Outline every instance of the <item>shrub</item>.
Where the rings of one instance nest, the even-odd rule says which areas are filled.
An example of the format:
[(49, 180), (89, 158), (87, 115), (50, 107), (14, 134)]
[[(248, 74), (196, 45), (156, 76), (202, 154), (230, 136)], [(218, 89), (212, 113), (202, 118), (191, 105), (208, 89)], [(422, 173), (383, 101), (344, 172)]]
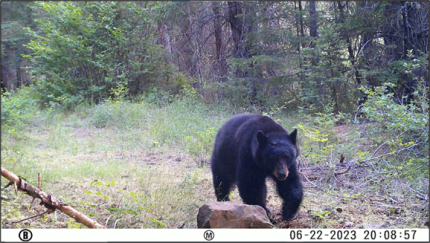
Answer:
[(98, 103), (109, 97), (112, 88), (117, 88), (118, 84), (128, 84), (130, 88), (129, 94), (136, 95), (146, 87), (156, 84), (167, 74), (173, 70), (171, 65), (165, 63), (165, 56), (162, 48), (154, 44), (154, 35), (143, 35), (142, 31), (150, 32), (154, 30), (153, 25), (146, 9), (141, 8), (138, 3), (112, 2), (108, 4), (101, 2), (38, 2), (34, 5), (35, 11), (45, 14), (46, 18), (35, 19), (38, 31), (26, 28), (33, 39), (25, 47), (29, 48), (32, 52), (23, 56), (29, 59), (32, 64), (28, 69), (37, 85), (37, 90), (40, 102), (46, 105), (59, 104), (69, 109), (83, 101), (89, 99)]
[[(382, 87), (377, 87), (374, 91), (364, 88), (361, 89), (367, 94), (368, 98), (362, 110), (366, 117), (371, 123), (367, 128), (367, 136), (378, 146), (385, 146), (385, 156), (382, 157), (386, 163), (380, 163), (391, 169), (393, 177), (403, 175), (408, 177), (411, 181), (418, 175), (429, 175), (428, 162), (429, 143), (428, 138), (429, 128), (428, 112), (429, 108), (428, 89), (424, 81), (417, 82), (417, 90), (414, 92), (415, 100), (407, 104), (404, 102), (397, 103), (394, 98), (394, 93), (386, 91), (395, 86), (393, 83), (384, 83)], [(401, 99), (405, 100), (406, 96)]]
[(16, 137), (22, 137), (22, 131), (27, 123), (36, 115), (35, 110), (37, 110), (36, 100), (32, 97), (33, 87), (22, 87), (13, 93), (9, 92), (5, 92), (1, 94), (1, 128), (2, 134), (8, 134), (12, 135)]

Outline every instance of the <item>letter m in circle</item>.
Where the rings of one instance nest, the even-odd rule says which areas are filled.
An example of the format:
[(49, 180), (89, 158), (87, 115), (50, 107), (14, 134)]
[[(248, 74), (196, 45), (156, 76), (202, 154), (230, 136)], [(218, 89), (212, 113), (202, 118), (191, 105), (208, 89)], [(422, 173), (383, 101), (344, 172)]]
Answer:
[(206, 230), (204, 233), (204, 238), (208, 241), (209, 241), (213, 240), (215, 235), (214, 236), (214, 232), (210, 230)]

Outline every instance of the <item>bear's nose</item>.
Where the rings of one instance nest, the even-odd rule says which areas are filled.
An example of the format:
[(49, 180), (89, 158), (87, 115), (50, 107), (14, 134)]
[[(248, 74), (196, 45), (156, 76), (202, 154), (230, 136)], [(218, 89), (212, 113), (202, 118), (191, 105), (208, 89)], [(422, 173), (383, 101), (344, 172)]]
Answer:
[(283, 164), (279, 164), (276, 169), (275, 169), (273, 173), (277, 179), (281, 180), (282, 181), (286, 179), (289, 173), (288, 168)]
[(282, 181), (286, 179), (287, 178), (287, 174), (285, 172), (281, 171), (280, 171), (278, 172), (277, 173), (277, 178)]

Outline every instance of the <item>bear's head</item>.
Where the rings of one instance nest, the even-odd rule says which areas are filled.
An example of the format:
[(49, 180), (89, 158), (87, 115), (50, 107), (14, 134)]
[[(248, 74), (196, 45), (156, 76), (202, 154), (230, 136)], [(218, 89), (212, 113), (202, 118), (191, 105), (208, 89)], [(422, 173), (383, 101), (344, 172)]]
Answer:
[(296, 143), (297, 137), (297, 129), (290, 133), (290, 134), (282, 132), (283, 133), (275, 132), (266, 134), (260, 130), (256, 134), (253, 140), (252, 147), (252, 154), (255, 160), (260, 166), (274, 175), (277, 179), (281, 180), (285, 180), (289, 173), (289, 169), (291, 166), (295, 166), (295, 162), (297, 157), (299, 153)]

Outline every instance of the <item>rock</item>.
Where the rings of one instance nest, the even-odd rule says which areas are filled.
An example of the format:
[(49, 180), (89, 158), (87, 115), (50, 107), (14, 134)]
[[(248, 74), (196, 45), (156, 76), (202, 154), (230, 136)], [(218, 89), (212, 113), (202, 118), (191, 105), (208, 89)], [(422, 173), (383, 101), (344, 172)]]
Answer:
[(212, 202), (204, 205), (200, 207), (199, 212), (197, 216), (197, 222), (198, 228), (269, 228), (273, 227), (269, 219), (265, 210), (261, 206), (253, 205), (248, 205), (240, 203), (228, 202)]

